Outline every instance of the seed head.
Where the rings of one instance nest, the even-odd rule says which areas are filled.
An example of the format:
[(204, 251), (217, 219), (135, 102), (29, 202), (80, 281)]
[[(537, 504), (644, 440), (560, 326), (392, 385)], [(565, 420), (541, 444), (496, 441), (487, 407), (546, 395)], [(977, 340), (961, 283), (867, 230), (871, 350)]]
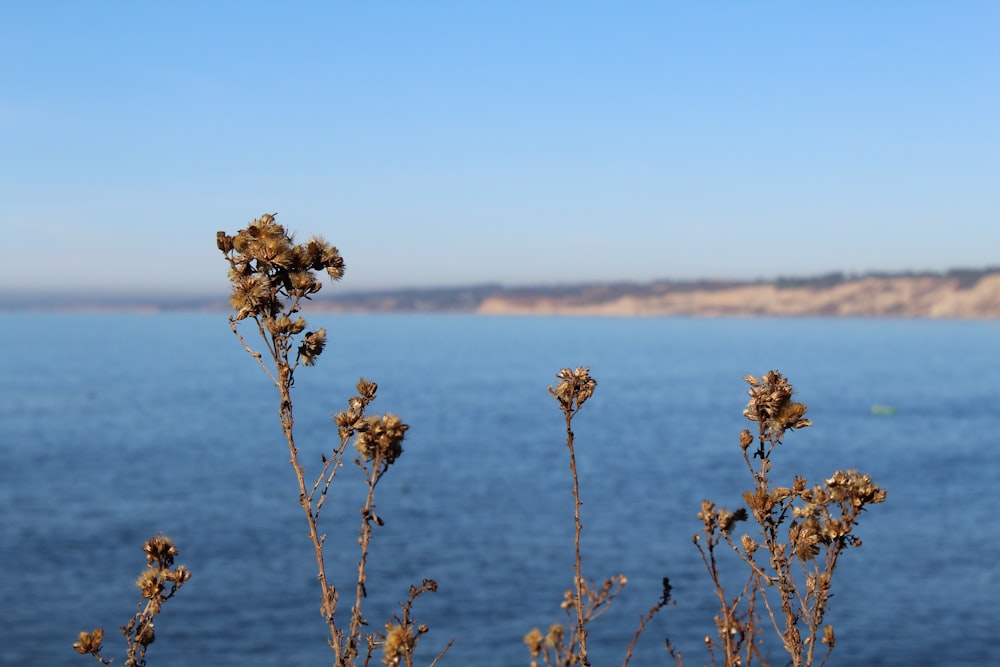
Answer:
[(139, 589), (143, 598), (151, 600), (161, 598), (164, 588), (164, 584), (160, 574), (161, 571), (156, 569), (145, 569), (136, 581), (136, 585)]
[(101, 652), (103, 637), (103, 628), (97, 628), (90, 632), (81, 631), (78, 636), (78, 641), (73, 644), (73, 648), (77, 653), (85, 655), (88, 654), (97, 654)]
[[(337, 248), (315, 236), (305, 244), (297, 245), (283, 226), (277, 223), (273, 215), (266, 213), (233, 236), (217, 231), (217, 245), (230, 264), (230, 279), (233, 284), (232, 305), (237, 314), (235, 319), (240, 320), (250, 316), (274, 317), (282, 311), (289, 315), (297, 310), (299, 301), (319, 291), (322, 285), (313, 272), (324, 271), (334, 280), (339, 280), (344, 274), (345, 266)], [(248, 278), (255, 278), (251, 283), (240, 282)]]
[(393, 666), (399, 664), (402, 658), (412, 653), (415, 647), (416, 639), (409, 627), (391, 622), (386, 624), (386, 633), (383, 645), (383, 664)]
[(847, 471), (838, 471), (830, 478), (824, 481), (832, 500), (850, 504), (855, 508), (859, 509), (865, 505), (880, 503), (884, 501), (887, 495), (886, 491), (874, 484), (870, 476), (853, 470)]
[(360, 378), (356, 388), (360, 396), (369, 402), (375, 399), (378, 386), (374, 381), (371, 381), (364, 378)]
[(538, 657), (541, 653), (543, 641), (544, 639), (539, 629), (535, 627), (524, 636), (523, 640), (527, 647), (532, 657)]
[[(778, 444), (786, 430), (811, 426), (810, 420), (804, 417), (807, 409), (806, 405), (792, 401), (793, 388), (779, 372), (771, 370), (759, 379), (751, 375), (747, 375), (743, 378), (750, 386), (749, 390), (750, 400), (742, 413), (747, 419), (759, 422), (762, 438)], [(752, 440), (746, 442), (746, 436), (741, 435), (741, 445), (746, 449)]]
[(397, 415), (387, 414), (380, 417), (366, 417), (361, 424), (356, 426), (358, 433), (355, 444), (357, 451), (368, 461), (378, 458), (387, 465), (394, 463), (402, 453), (402, 441), (409, 426), (401, 421)]
[(167, 568), (172, 566), (174, 561), (174, 557), (179, 553), (171, 538), (158, 533), (143, 544), (143, 551), (146, 553), (147, 565), (152, 565), (156, 562), (160, 567)]
[(549, 391), (559, 402), (564, 412), (571, 414), (576, 412), (593, 395), (597, 382), (590, 376), (588, 367), (578, 367), (574, 370), (564, 367), (556, 376), (560, 381), (555, 388), (550, 386)]
[(819, 532), (819, 525), (817, 521), (811, 518), (801, 523), (792, 523), (789, 529), (789, 540), (796, 556), (803, 562), (810, 561), (819, 554), (819, 544), (824, 541)]
[(315, 360), (324, 350), (326, 343), (326, 333), (325, 328), (321, 328), (313, 332), (307, 332), (304, 337), (298, 349), (298, 353), (303, 363), (307, 366), (311, 366), (315, 364)]

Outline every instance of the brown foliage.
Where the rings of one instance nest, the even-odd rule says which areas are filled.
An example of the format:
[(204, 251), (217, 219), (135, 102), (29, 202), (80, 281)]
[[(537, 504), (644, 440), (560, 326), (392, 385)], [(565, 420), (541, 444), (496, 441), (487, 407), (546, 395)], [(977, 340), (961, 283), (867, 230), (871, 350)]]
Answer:
[[(191, 572), (184, 565), (174, 566), (174, 559), (178, 551), (171, 538), (157, 534), (144, 543), (143, 550), (146, 554), (147, 567), (140, 575), (136, 582), (141, 595), (138, 612), (120, 629), (127, 642), (126, 658), (124, 663), (125, 667), (145, 667), (147, 649), (155, 641), (154, 618), (160, 613), (163, 603), (172, 597), (191, 578)], [(97, 628), (91, 632), (81, 631), (73, 647), (76, 652), (85, 655), (92, 655), (105, 666), (111, 664), (111, 660), (102, 656), (104, 630)]]
[[(375, 513), (374, 491), (385, 473), (401, 457), (407, 425), (395, 414), (367, 415), (367, 410), (376, 397), (378, 384), (361, 377), (345, 408), (333, 417), (340, 440), (330, 452), (320, 454), (318, 471), (309, 483), (295, 438), (292, 391), (299, 366), (313, 366), (326, 348), (326, 329), (311, 330), (299, 312), (304, 302), (323, 288), (317, 271), (339, 281), (346, 267), (337, 249), (317, 236), (300, 245), (267, 213), (232, 236), (218, 231), (216, 244), (228, 262), (233, 314), (229, 319), (233, 333), (278, 389), (278, 414), (316, 562), (321, 608), (337, 667), (367, 666), (379, 651), (383, 665), (412, 667), (418, 641), (429, 629), (411, 618), (413, 605), (420, 594), (437, 591), (437, 583), (429, 579), (409, 588), (409, 595), (382, 631), (368, 632), (369, 623), (361, 608), (367, 593), (367, 560), (375, 529), (386, 522)], [(770, 478), (771, 458), (788, 431), (811, 426), (805, 405), (793, 400), (793, 388), (777, 370), (760, 376), (745, 375), (750, 399), (742, 414), (757, 425), (755, 435), (748, 427), (739, 434), (739, 446), (753, 485), (742, 495), (746, 506), (730, 511), (706, 499), (697, 514), (703, 528), (692, 538), (709, 575), (721, 611), (715, 616), (716, 636), (703, 639), (713, 666), (739, 667), (767, 663), (761, 652), (762, 635), (769, 626), (778, 636), (794, 667), (812, 666), (820, 646), (824, 664), (835, 645), (834, 628), (823, 623), (829, 604), (832, 577), (841, 553), (862, 543), (853, 532), (865, 507), (885, 501), (886, 493), (866, 475), (853, 470), (837, 471), (820, 485), (795, 476), (790, 486), (776, 486)], [(601, 584), (583, 577), (580, 540), (583, 527), (573, 420), (598, 387), (586, 367), (560, 369), (555, 387), (548, 387), (563, 413), (574, 504), (574, 579), (561, 604), (567, 622), (550, 625), (546, 634), (534, 627), (524, 638), (534, 667), (541, 662), (548, 667), (589, 666), (588, 625), (605, 613), (628, 581), (623, 574), (607, 577)], [(352, 582), (354, 597), (347, 623), (337, 617), (340, 594), (327, 570), (319, 522), (329, 488), (343, 466), (343, 458), (352, 440), (366, 494), (361, 512), (358, 564)], [(128, 642), (126, 667), (144, 667), (147, 648), (155, 641), (153, 618), (191, 576), (186, 567), (173, 565), (177, 550), (170, 539), (158, 534), (144, 544), (148, 568), (136, 580), (142, 599), (139, 610), (121, 630)], [(663, 578), (661, 596), (642, 617), (625, 654), (623, 667), (627, 667), (636, 643), (652, 617), (672, 603), (670, 579)], [(735, 596), (723, 588), (719, 558), (724, 553), (742, 563), (748, 574)], [(73, 649), (108, 665), (102, 654), (104, 632), (98, 629), (80, 633)], [(241, 334), (240, 324), (252, 321), (265, 351), (256, 351)], [(680, 667), (684, 658), (667, 639), (666, 649)], [(733, 537), (738, 524), (753, 524), (753, 532)], [(451, 641), (431, 663), (432, 667), (451, 646)]]

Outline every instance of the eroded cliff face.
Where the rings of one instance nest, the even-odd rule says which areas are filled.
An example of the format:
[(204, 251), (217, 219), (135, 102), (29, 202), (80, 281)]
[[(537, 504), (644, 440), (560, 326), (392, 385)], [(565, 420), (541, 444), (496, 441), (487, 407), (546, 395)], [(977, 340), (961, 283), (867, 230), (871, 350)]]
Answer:
[[(1000, 319), (1000, 267), (981, 270), (957, 270), (942, 274), (883, 274), (849, 277), (839, 273), (809, 278), (789, 278), (768, 282), (721, 282), (717, 281), (632, 283), (626, 282), (560, 286), (509, 287), (497, 284), (433, 288), (407, 288), (351, 293), (325, 291), (309, 305), (314, 312), (397, 313), (460, 313), (545, 315), (666, 316), (810, 316), (954, 318)], [(25, 294), (0, 291), (0, 311), (136, 312), (229, 311), (228, 301), (214, 297), (172, 297), (152, 298), (134, 295), (96, 295), (76, 293)]]
[(660, 293), (586, 298), (579, 295), (551, 296), (543, 294), (495, 294), (484, 299), (475, 311), (484, 314), (542, 314), (637, 316), (689, 315), (694, 316), (817, 316), (961, 318), (1000, 318), (1000, 273), (986, 274), (972, 285), (963, 285), (959, 278), (944, 276), (899, 277), (869, 277), (847, 280), (828, 286), (783, 286), (776, 284), (747, 284), (719, 288), (671, 289), (668, 284)]

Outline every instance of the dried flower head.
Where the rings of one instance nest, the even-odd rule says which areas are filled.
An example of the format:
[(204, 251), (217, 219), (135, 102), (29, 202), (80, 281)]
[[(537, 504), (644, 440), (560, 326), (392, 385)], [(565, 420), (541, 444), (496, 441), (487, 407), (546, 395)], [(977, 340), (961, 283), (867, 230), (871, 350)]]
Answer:
[(102, 647), (103, 635), (103, 628), (96, 628), (91, 632), (81, 631), (78, 636), (78, 641), (73, 644), (73, 647), (76, 652), (83, 655), (90, 654), (96, 655), (100, 653)]
[(886, 491), (874, 484), (870, 476), (853, 470), (847, 471), (838, 471), (830, 478), (824, 481), (833, 501), (851, 504), (854, 508), (859, 509), (865, 505), (880, 503), (884, 501), (887, 495)]
[(365, 460), (371, 461), (377, 458), (387, 465), (394, 463), (402, 453), (402, 441), (409, 426), (401, 421), (397, 415), (387, 414), (380, 417), (366, 417), (361, 424), (355, 426), (358, 432), (355, 447)]
[(320, 328), (313, 332), (307, 332), (303, 338), (298, 350), (299, 357), (305, 365), (310, 366), (314, 365), (317, 357), (322, 353), (325, 348), (326, 342), (326, 332), (325, 328)]
[(416, 644), (416, 639), (411, 630), (407, 625), (392, 623), (386, 623), (386, 632), (383, 647), (384, 656), (382, 662), (386, 665), (393, 666), (399, 664), (401, 659), (412, 654)]
[(269, 214), (264, 214), (233, 236), (217, 231), (217, 246), (230, 263), (230, 278), (232, 285), (231, 305), (236, 312), (234, 319), (241, 320), (250, 317), (274, 318), (282, 310), (289, 314), (297, 310), (299, 299), (307, 298), (321, 289), (322, 284), (314, 275), (314, 271), (325, 271), (332, 280), (339, 280), (344, 275), (345, 265), (337, 249), (319, 237), (314, 237), (304, 244), (296, 245), (291, 235)]
[(734, 512), (724, 509), (719, 510), (717, 515), (720, 530), (726, 535), (730, 532), (736, 522), (746, 521), (748, 516), (745, 508), (740, 507)]
[(177, 588), (191, 578), (191, 572), (185, 565), (181, 565), (172, 570), (167, 570), (163, 572), (163, 576), (166, 581), (173, 582)]
[(827, 542), (820, 533), (820, 525), (816, 519), (812, 518), (800, 523), (793, 522), (789, 528), (789, 541), (796, 557), (802, 562), (806, 562), (816, 557), (820, 552), (819, 544)]
[(536, 626), (524, 636), (523, 640), (527, 647), (532, 657), (538, 657), (542, 650), (542, 646), (544, 639), (542, 634)]
[(160, 571), (156, 569), (147, 569), (141, 573), (137, 580), (135, 585), (138, 587), (143, 598), (150, 600), (162, 598), (162, 594), (165, 587)]
[(563, 609), (574, 609), (576, 606), (575, 599), (576, 601), (576, 596), (572, 590), (566, 590), (564, 594), (564, 599), (559, 606)]
[(551, 625), (545, 638), (545, 643), (547, 647), (554, 648), (561, 647), (564, 641), (566, 629), (564, 625), (560, 624)]
[(360, 378), (356, 388), (361, 398), (365, 399), (369, 402), (375, 399), (378, 386), (374, 381), (371, 381), (364, 378)]
[[(786, 430), (811, 426), (810, 420), (804, 417), (807, 409), (806, 405), (792, 401), (793, 388), (779, 372), (771, 370), (759, 379), (752, 375), (747, 375), (743, 378), (750, 386), (749, 390), (750, 400), (742, 413), (747, 419), (759, 422), (761, 438), (778, 444)], [(750, 444), (745, 435), (741, 435), (741, 445), (745, 449)]]
[(570, 414), (576, 413), (592, 395), (596, 387), (596, 381), (590, 376), (588, 367), (578, 367), (574, 370), (564, 367), (556, 376), (560, 381), (555, 388), (550, 386), (548, 390), (559, 402), (564, 412)]
[(703, 521), (705, 527), (704, 529), (706, 533), (713, 533), (715, 528), (717, 519), (714, 502), (707, 500), (703, 500), (701, 504), (701, 508), (696, 517)]
[(230, 297), (230, 305), (236, 312), (235, 319), (240, 320), (253, 316), (272, 317), (280, 311), (281, 303), (275, 296), (275, 291), (270, 280), (266, 276), (252, 275), (235, 275), (231, 273), (232, 283), (232, 293)]
[(152, 565), (155, 563), (164, 568), (168, 568), (172, 566), (178, 551), (171, 538), (158, 533), (144, 543), (143, 550), (146, 554), (147, 565)]

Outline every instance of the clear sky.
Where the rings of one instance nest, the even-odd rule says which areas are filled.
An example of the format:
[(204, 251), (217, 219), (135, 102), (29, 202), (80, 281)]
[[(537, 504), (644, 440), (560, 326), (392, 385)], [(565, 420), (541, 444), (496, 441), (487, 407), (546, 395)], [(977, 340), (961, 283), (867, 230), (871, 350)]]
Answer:
[(100, 289), (120, 286), (132, 291), (227, 292), (226, 265), (215, 247), (216, 230), (235, 231), (266, 211), (303, 238), (319, 233), (339, 247), (348, 265), (343, 289), (495, 283), (518, 284), (671, 278), (753, 278), (876, 270), (939, 270), (1000, 264), (1000, 2), (992, 1), (773, 2), (403, 1), (356, 2), (5, 2), (0, 47), (0, 289)]

